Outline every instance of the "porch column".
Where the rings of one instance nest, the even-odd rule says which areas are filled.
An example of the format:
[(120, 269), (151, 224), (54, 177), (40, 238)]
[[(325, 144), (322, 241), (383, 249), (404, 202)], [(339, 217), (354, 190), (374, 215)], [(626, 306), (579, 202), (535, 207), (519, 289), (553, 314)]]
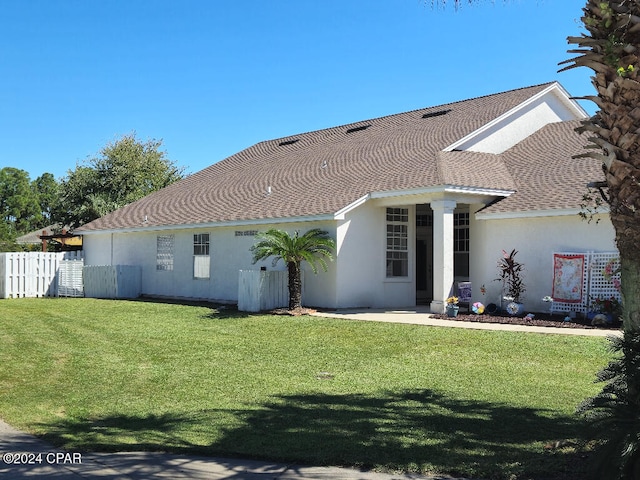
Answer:
[(446, 300), (450, 294), (453, 285), (454, 277), (454, 250), (453, 233), (454, 229), (453, 214), (457, 202), (450, 200), (433, 200), (430, 205), (433, 211), (433, 300), (430, 306), (432, 313), (444, 313), (445, 309)]

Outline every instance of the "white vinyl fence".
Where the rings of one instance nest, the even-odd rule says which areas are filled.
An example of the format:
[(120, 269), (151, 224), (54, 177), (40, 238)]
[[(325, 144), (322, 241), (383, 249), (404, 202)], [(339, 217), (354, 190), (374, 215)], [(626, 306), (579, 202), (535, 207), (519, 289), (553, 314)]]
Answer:
[(289, 302), (288, 281), (288, 271), (239, 270), (238, 297), (238, 310), (243, 311), (256, 312), (280, 308), (287, 307)]
[(58, 296), (63, 297), (84, 297), (83, 278), (83, 272), (84, 260), (64, 260), (60, 262), (58, 278)]
[(118, 265), (96, 266), (92, 265), (83, 267), (84, 293), (86, 297), (115, 299), (113, 298), (136, 298), (140, 296), (141, 292), (141, 267), (129, 265)]
[(44, 252), (10, 252), (0, 253), (0, 298), (38, 297), (53, 296), (58, 296), (58, 275), (61, 262), (65, 260), (82, 260), (82, 251), (60, 252), (56, 253)]

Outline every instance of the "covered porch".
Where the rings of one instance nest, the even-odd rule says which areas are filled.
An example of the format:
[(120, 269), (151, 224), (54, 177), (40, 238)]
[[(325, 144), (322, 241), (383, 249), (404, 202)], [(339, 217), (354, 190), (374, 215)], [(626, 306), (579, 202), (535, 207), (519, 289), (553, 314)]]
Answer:
[(473, 281), (474, 273), (474, 246), (483, 240), (474, 237), (475, 213), (500, 196), (504, 196), (507, 192), (485, 192), (453, 191), (442, 194), (418, 195), (403, 198), (389, 197), (376, 199), (377, 206), (382, 207), (385, 215), (385, 231), (386, 241), (384, 282), (390, 289), (404, 285), (406, 300), (412, 293), (414, 302), (404, 304), (427, 308), (432, 313), (444, 313), (448, 296), (457, 294), (457, 283)]

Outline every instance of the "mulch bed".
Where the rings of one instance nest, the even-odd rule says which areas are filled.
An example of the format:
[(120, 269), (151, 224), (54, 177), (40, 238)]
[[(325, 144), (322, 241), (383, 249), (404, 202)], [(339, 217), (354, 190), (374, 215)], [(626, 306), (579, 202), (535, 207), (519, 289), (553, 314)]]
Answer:
[(477, 322), (486, 323), (495, 323), (532, 326), (566, 328), (597, 329), (608, 330), (619, 330), (621, 327), (619, 323), (600, 326), (591, 326), (591, 320), (584, 318), (578, 317), (569, 322), (564, 321), (565, 315), (544, 313), (535, 313), (533, 320), (526, 317), (515, 317), (504, 315), (494, 315), (482, 314), (482, 315), (462, 313), (458, 313), (458, 317), (449, 317), (445, 314), (434, 314), (435, 318), (457, 321)]
[[(526, 317), (516, 317), (505, 315), (490, 315), (485, 313), (481, 315), (470, 313), (458, 313), (457, 317), (449, 317), (445, 314), (433, 314), (434, 318), (456, 321), (461, 321), (485, 323), (494, 323), (533, 326), (545, 327), (568, 328), (595, 329), (610, 330), (612, 331), (621, 329), (621, 323), (598, 326), (591, 325), (591, 320), (582, 317), (578, 317), (569, 322), (564, 321), (566, 315), (560, 314), (552, 315), (548, 313), (535, 313), (533, 319)], [(317, 309), (303, 307), (295, 310), (289, 310), (285, 308), (274, 309), (267, 313), (278, 315), (300, 316), (315, 313)]]
[(318, 310), (310, 308), (303, 307), (292, 310), (285, 308), (280, 308), (269, 311), (268, 313), (276, 315), (282, 315), (297, 316), (308, 315), (316, 312)]

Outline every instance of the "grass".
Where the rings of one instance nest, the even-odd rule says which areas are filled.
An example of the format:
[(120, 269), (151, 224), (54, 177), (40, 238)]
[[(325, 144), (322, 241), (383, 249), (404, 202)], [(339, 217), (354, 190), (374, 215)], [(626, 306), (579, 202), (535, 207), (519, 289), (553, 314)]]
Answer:
[[(599, 390), (593, 376), (610, 358), (604, 338), (451, 329), (302, 317), (251, 315), (199, 305), (87, 299), (14, 299), (0, 301), (0, 416), (9, 423), (72, 450), (127, 451), (140, 449), (244, 457), (309, 464), (360, 466), (377, 470), (449, 474), (491, 479), (582, 478), (589, 467), (581, 443), (586, 429), (574, 412), (577, 403)], [(568, 447), (548, 450), (547, 444), (568, 438)]]

